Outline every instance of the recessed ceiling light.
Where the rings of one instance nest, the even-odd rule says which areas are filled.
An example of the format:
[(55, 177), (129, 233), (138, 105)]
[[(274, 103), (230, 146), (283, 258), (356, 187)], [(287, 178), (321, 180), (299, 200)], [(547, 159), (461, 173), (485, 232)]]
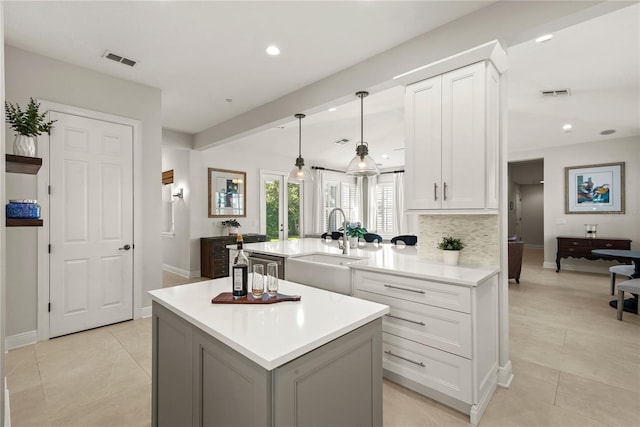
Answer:
[(280, 50), (277, 46), (273, 45), (267, 47), (266, 51), (269, 55), (274, 56), (276, 56), (280, 54)]
[(554, 37), (552, 34), (545, 34), (547, 35), (543, 35), (535, 39), (535, 42), (538, 43), (542, 43), (546, 42), (550, 40)]
[(607, 130), (603, 130), (603, 131), (599, 133), (602, 135), (610, 135), (616, 132), (616, 130), (612, 129), (608, 129)]
[(570, 132), (572, 129), (572, 125), (570, 124), (566, 124), (562, 126), (563, 131), (568, 132)]
[(380, 156), (384, 159), (388, 159), (389, 158), (388, 154), (383, 154)]
[(336, 107), (332, 107), (327, 110), (330, 112), (336, 111), (337, 108)]

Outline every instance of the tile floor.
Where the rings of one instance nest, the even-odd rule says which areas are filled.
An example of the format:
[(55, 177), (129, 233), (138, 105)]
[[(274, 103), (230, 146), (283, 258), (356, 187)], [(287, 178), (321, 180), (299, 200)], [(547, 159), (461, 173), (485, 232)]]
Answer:
[[(520, 286), (510, 281), (510, 332), (511, 356), (515, 377), (510, 389), (498, 388), (481, 422), (481, 427), (498, 426), (640, 426), (640, 316), (626, 313), (622, 322), (616, 321), (614, 309), (608, 307), (609, 276), (542, 269), (542, 250), (527, 248)], [(150, 426), (151, 319), (140, 319), (55, 339), (9, 351), (6, 360), (7, 381), (10, 390), (12, 426)], [(385, 380), (384, 389), (384, 424), (388, 426), (469, 426), (468, 419), (464, 415)], [(165, 272), (165, 286), (181, 283), (180, 277)]]

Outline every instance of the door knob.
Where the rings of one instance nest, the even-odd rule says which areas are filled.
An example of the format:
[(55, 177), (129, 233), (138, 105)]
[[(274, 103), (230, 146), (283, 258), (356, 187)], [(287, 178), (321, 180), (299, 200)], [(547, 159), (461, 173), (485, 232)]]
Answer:
[(122, 247), (117, 249), (120, 250), (129, 250), (131, 249), (131, 245), (127, 244), (126, 244)]

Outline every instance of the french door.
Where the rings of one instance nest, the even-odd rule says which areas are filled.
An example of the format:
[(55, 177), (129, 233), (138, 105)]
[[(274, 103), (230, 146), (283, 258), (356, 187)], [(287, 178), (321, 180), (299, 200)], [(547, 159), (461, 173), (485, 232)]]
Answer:
[(260, 170), (260, 203), (261, 233), (266, 234), (268, 241), (298, 239), (302, 236), (303, 214), (303, 188), (301, 184), (287, 182), (288, 173)]

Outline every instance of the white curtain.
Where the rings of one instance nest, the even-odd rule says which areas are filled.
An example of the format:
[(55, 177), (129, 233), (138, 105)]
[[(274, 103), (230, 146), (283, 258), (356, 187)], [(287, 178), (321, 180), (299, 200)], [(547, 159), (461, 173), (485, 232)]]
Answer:
[(407, 234), (406, 219), (406, 215), (404, 211), (404, 172), (399, 172), (394, 174), (394, 222), (395, 222), (394, 226), (396, 234), (397, 235)]
[(364, 224), (364, 217), (365, 219), (364, 210), (364, 193), (363, 189), (364, 181), (363, 177), (356, 177), (356, 194), (355, 196), (357, 209), (356, 210), (354, 221), (359, 222), (366, 228)]
[(321, 234), (325, 232), (324, 227), (324, 177), (324, 171), (316, 169), (313, 187), (313, 199), (312, 210), (313, 232), (316, 234)]
[(367, 196), (366, 205), (367, 207), (366, 214), (363, 219), (366, 221), (365, 228), (370, 232), (377, 232), (377, 176), (371, 176), (367, 178)]

